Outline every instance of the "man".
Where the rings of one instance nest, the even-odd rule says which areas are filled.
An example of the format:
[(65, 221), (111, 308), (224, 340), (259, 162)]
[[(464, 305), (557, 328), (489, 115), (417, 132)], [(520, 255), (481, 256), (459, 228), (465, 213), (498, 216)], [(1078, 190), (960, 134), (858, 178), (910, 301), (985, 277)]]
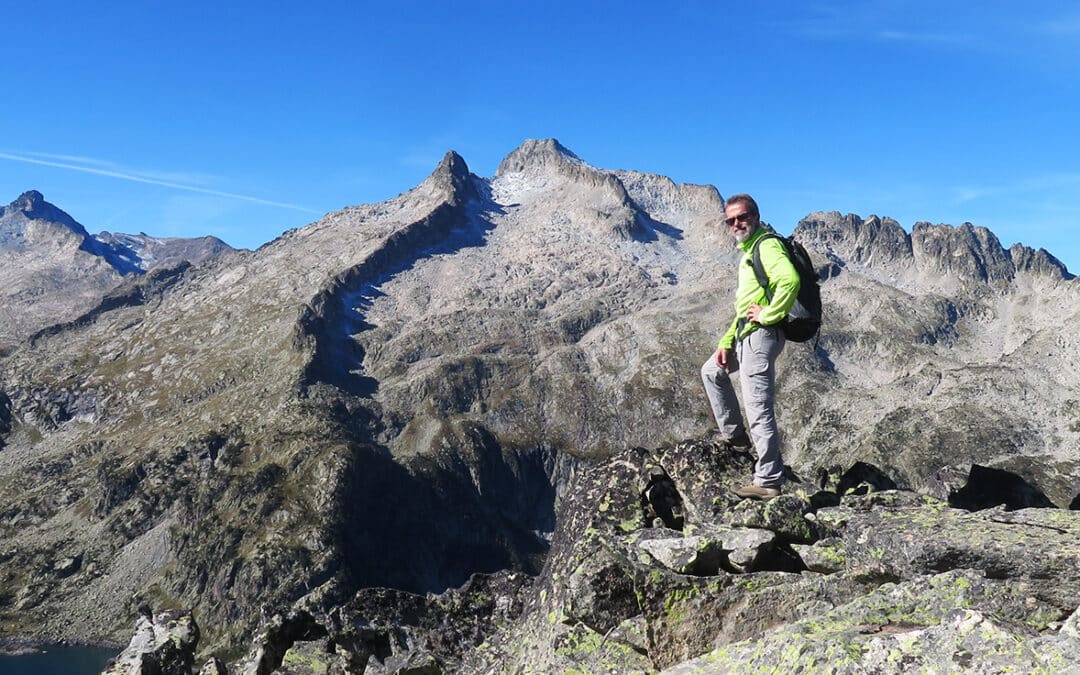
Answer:
[[(797, 297), (800, 285), (799, 276), (777, 238), (762, 239), (770, 230), (761, 224), (757, 203), (748, 194), (737, 194), (728, 199), (725, 208), (725, 224), (743, 252), (738, 269), (738, 284), (735, 301), (736, 317), (719, 342), (717, 350), (701, 368), (702, 377), (718, 428), (715, 436), (729, 447), (748, 450), (753, 446), (757, 460), (752, 484), (733, 490), (742, 498), (769, 499), (780, 494), (783, 477), (783, 464), (780, 451), (780, 439), (775, 417), (775, 363), (785, 344), (785, 336), (778, 323), (784, 319)], [(759, 241), (760, 260), (769, 280), (771, 303), (755, 275), (752, 262), (753, 250)], [(749, 422), (749, 437), (729, 375), (739, 371), (743, 402)]]

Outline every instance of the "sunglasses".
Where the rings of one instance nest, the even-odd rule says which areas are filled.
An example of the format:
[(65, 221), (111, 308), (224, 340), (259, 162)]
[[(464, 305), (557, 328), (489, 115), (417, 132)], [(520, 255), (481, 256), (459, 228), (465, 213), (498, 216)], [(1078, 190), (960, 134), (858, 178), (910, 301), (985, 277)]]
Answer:
[(728, 227), (732, 227), (736, 225), (736, 223), (742, 224), (750, 222), (752, 217), (750, 213), (743, 213), (730, 218), (724, 219), (724, 221)]

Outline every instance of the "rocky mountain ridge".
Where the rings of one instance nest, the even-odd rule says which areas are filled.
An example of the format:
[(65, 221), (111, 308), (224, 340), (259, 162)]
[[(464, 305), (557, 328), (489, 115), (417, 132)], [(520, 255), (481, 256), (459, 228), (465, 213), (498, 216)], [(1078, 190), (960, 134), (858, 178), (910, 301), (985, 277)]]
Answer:
[(144, 234), (130, 235), (103, 232), (92, 237), (82, 225), (61, 209), (46, 201), (40, 192), (31, 189), (0, 210), (0, 289), (0, 307), (4, 320), (0, 328), (0, 352), (47, 326), (71, 320), (92, 308), (105, 294), (119, 285), (127, 278), (160, 268), (199, 262), (234, 250), (213, 236), (193, 239), (150, 237)]
[(209, 258), (236, 250), (215, 236), (191, 237), (154, 237), (144, 233), (130, 234), (103, 231), (93, 235), (94, 239), (106, 246), (119, 252), (121, 256), (140, 271), (144, 273), (163, 268), (175, 267), (183, 263), (198, 264)]
[(959, 283), (982, 283), (1002, 289), (1020, 273), (1031, 272), (1055, 278), (1072, 279), (1071, 275), (1063, 264), (1044, 249), (1033, 250), (1018, 243), (1006, 250), (995, 235), (985, 228), (966, 223), (956, 228), (944, 228), (925, 222), (915, 223), (910, 235), (893, 219), (871, 216), (864, 220), (852, 214), (815, 212), (802, 219), (794, 235), (836, 263), (855, 264), (864, 272), (894, 273), (888, 280), (924, 292), (935, 289), (925, 283), (926, 279), (937, 279), (942, 285), (937, 289), (954, 291)]
[[(248, 644), (263, 606), (341, 606), (363, 588), (387, 587), (418, 594), (458, 586), (473, 574), (509, 569), (535, 575), (545, 563), (559, 508), (580, 463), (635, 447), (658, 447), (698, 435), (710, 427), (697, 372), (729, 317), (737, 250), (721, 227), (723, 202), (716, 187), (675, 184), (662, 176), (596, 169), (551, 140), (527, 142), (509, 155), (494, 178), (477, 177), (451, 152), (423, 184), (387, 202), (345, 208), (258, 249), (134, 278), (95, 310), (20, 344), (0, 361), (0, 562), (0, 619), (4, 632), (70, 639), (124, 640), (140, 605), (192, 608), (204, 626), (202, 650), (228, 655)], [(801, 474), (860, 461), (877, 464), (903, 488), (920, 490), (941, 466), (978, 464), (1007, 469), (1038, 486), (1052, 503), (1065, 506), (1076, 492), (1080, 461), (1080, 397), (1076, 338), (1059, 330), (1062, 313), (1077, 312), (1078, 282), (1035, 252), (1008, 252), (973, 230), (931, 225), (917, 239), (957, 241), (934, 250), (962, 253), (941, 263), (911, 235), (912, 264), (890, 263), (878, 248), (903, 252), (908, 239), (851, 217), (814, 214), (796, 229), (821, 265), (827, 322), (817, 345), (791, 345), (781, 361), (780, 419), (788, 462)]]

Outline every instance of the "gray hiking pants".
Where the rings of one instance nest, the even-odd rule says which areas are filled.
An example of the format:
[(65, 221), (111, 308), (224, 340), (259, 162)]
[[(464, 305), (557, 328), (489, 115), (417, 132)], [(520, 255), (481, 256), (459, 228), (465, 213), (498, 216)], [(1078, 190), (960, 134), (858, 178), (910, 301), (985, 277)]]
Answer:
[(734, 363), (729, 363), (729, 370), (725, 371), (716, 364), (715, 357), (711, 356), (701, 369), (702, 379), (721, 435), (729, 439), (736, 438), (746, 430), (729, 373), (738, 372), (746, 414), (750, 424), (749, 432), (757, 457), (754, 479), (754, 484), (764, 487), (779, 487), (783, 481), (783, 464), (780, 451), (780, 438), (775, 416), (775, 363), (786, 342), (782, 330), (766, 325), (735, 344)]

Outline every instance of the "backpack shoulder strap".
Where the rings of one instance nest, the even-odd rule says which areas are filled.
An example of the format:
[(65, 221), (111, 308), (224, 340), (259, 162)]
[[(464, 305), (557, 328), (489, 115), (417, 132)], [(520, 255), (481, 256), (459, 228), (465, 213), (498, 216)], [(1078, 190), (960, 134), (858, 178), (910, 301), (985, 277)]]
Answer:
[(764, 291), (768, 302), (772, 302), (772, 294), (769, 288), (769, 279), (761, 261), (760, 252), (760, 246), (763, 241), (770, 238), (779, 238), (775, 233), (767, 232), (758, 239), (754, 244), (752, 251), (752, 264), (757, 281)]

